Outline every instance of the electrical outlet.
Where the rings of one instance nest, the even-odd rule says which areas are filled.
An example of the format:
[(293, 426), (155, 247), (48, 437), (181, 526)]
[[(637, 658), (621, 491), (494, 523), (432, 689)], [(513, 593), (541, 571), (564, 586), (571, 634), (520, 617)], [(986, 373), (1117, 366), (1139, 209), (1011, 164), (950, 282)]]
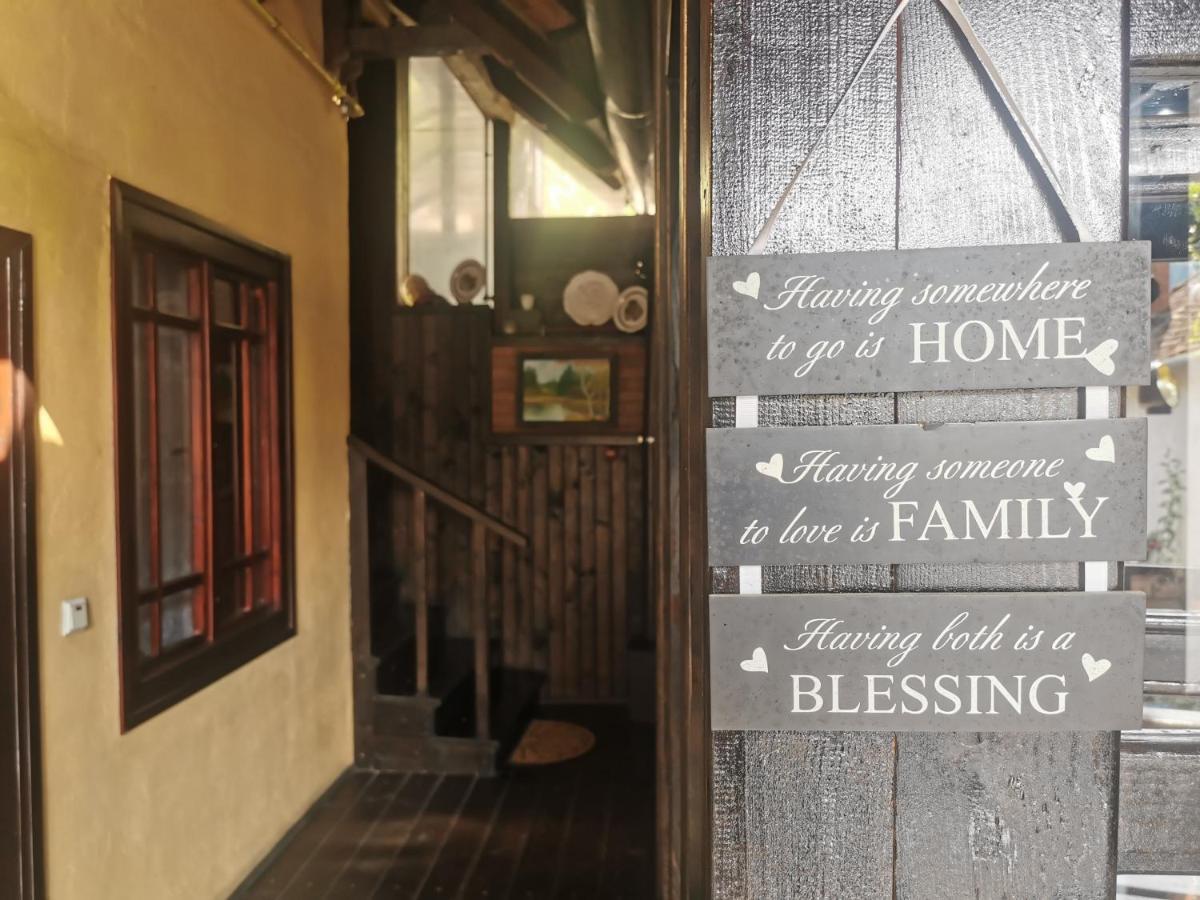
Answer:
[(90, 627), (90, 618), (88, 601), (85, 596), (62, 601), (62, 635), (66, 636)]

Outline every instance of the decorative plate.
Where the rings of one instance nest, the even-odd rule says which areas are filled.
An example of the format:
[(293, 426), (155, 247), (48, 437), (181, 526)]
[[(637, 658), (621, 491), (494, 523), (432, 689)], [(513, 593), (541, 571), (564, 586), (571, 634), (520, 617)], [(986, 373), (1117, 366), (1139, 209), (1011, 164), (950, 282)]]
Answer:
[(647, 288), (636, 285), (627, 288), (620, 293), (615, 313), (613, 319), (616, 326), (621, 332), (632, 333), (645, 329), (648, 319), (649, 305)]
[(578, 324), (588, 326), (603, 325), (612, 318), (616, 309), (620, 291), (610, 276), (597, 271), (587, 270), (574, 275), (566, 286), (563, 296), (563, 309), (572, 320)]
[(450, 284), (451, 294), (458, 303), (463, 305), (470, 304), (484, 289), (486, 285), (486, 269), (481, 263), (473, 259), (466, 259), (458, 264), (453, 271), (450, 278)]

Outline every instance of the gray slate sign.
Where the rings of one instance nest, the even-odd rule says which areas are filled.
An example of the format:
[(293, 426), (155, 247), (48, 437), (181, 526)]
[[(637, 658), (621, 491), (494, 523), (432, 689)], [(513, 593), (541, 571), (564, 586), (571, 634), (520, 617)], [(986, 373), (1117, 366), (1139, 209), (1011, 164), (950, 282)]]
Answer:
[(770, 256), (715, 257), (708, 260), (709, 391), (712, 396), (887, 392), (925, 390), (1056, 387), (1147, 384), (1151, 365), (1149, 336), (1150, 254), (1148, 242), (1049, 244)]
[(1146, 420), (1094, 420), (846, 427), (711, 429), (706, 433), (710, 566), (772, 564), (1046, 562), (1143, 559), (1146, 549)]
[(867, 731), (1087, 731), (1141, 727), (1144, 594), (1128, 592), (1090, 593), (1047, 592), (1043, 593), (828, 594), (715, 595), (710, 597), (711, 715), (714, 730)]

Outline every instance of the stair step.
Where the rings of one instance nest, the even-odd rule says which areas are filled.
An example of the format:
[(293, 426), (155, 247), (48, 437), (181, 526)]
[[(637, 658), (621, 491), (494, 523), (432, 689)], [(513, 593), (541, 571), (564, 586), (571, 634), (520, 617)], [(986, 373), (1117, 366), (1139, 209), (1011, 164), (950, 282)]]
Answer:
[(495, 741), (461, 737), (420, 736), (393, 736), (377, 735), (374, 741), (373, 767), (382, 771), (476, 775), (487, 776), (494, 775), (499, 744)]
[(435, 713), (441, 701), (437, 698), (426, 696), (405, 696), (375, 695), (373, 707), (373, 720), (374, 730), (377, 735), (396, 736), (432, 736), (434, 732)]
[[(492, 670), (490, 682), (490, 709), (489, 734), (497, 743), (500, 754), (505, 758), (519, 739), (537, 707), (540, 689), (545, 680), (543, 673), (526, 670), (502, 668)], [(473, 674), (469, 674), (454, 691), (448, 694), (435, 716), (435, 727), (438, 734), (466, 737), (475, 734), (475, 688)]]
[[(472, 672), (474, 659), (474, 644), (470, 638), (456, 638), (430, 642), (430, 666), (428, 692), (431, 697), (444, 698), (460, 684)], [(380, 694), (395, 696), (410, 696), (416, 693), (415, 672), (415, 649), (412, 642), (408, 642), (386, 657), (379, 660), (376, 679), (377, 689)]]

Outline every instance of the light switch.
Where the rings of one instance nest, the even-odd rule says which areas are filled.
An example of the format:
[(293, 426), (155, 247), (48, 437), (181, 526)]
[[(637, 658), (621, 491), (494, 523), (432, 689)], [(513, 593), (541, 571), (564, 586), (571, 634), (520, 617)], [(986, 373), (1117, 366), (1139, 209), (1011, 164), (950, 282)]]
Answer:
[(64, 636), (89, 628), (90, 624), (90, 619), (88, 601), (85, 596), (62, 601), (62, 632)]

